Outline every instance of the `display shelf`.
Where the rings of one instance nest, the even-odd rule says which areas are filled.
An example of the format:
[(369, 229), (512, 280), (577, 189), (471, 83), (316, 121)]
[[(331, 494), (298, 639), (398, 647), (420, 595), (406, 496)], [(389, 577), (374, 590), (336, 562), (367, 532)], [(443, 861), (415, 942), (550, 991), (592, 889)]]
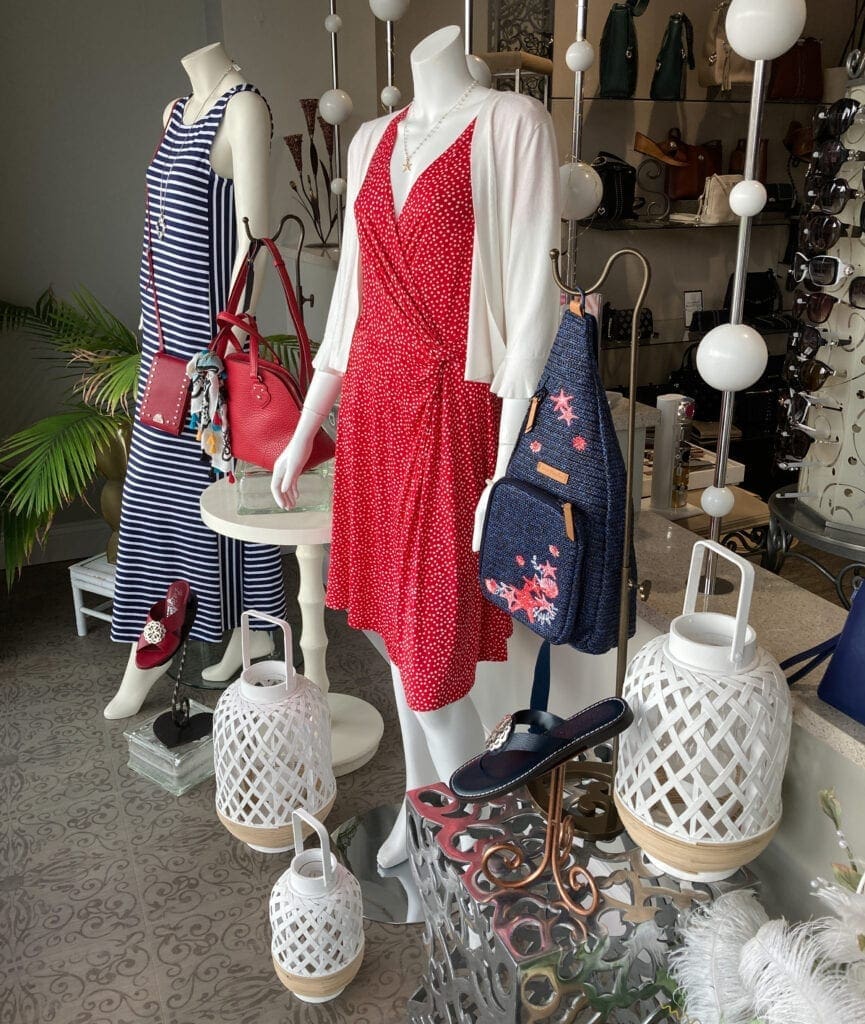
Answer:
[[(667, 99), (657, 100), (646, 96), (625, 98), (596, 96), (583, 96), (584, 102), (636, 103), (681, 104), (695, 104), (723, 106), (727, 105), (750, 106), (751, 98), (688, 98), (675, 100)], [(819, 101), (787, 100), (766, 101), (766, 108), (779, 107), (806, 107), (810, 108), (819, 105)], [(573, 101), (573, 95), (563, 96), (553, 95), (552, 100), (566, 100)]]
[[(591, 230), (606, 231), (691, 230), (739, 229), (739, 220), (723, 224), (701, 224), (694, 222), (680, 222), (665, 220), (654, 220), (634, 218), (614, 221), (599, 221), (587, 222), (583, 225)], [(788, 217), (768, 217), (752, 220), (752, 227), (787, 227), (789, 223)]]

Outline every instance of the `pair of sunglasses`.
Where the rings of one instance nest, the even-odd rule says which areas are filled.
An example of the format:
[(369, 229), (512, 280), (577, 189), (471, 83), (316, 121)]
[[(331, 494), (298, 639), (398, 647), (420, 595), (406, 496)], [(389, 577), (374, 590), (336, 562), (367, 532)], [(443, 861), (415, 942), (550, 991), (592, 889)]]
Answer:
[[(840, 301), (838, 297), (825, 292), (797, 290), (794, 295), (791, 314), (798, 321), (806, 320), (815, 325), (822, 325), (828, 320), (836, 303)], [(857, 276), (851, 281), (846, 299), (847, 304), (858, 309), (865, 309), (865, 276)]]
[(823, 142), (828, 139), (840, 137), (855, 123), (865, 123), (865, 111), (862, 111), (860, 102), (851, 98), (843, 98), (829, 105), (818, 109), (812, 117), (812, 128), (815, 142)]
[(826, 177), (834, 178), (836, 173), (845, 162), (865, 160), (865, 152), (857, 150), (848, 150), (839, 139), (832, 139), (824, 142), (812, 155), (813, 161), (810, 170)]
[[(848, 181), (842, 178), (825, 179), (818, 176), (806, 182), (806, 197), (810, 203), (819, 206), (824, 212), (836, 215), (842, 213), (848, 202), (860, 199), (865, 197), (865, 192), (852, 186)], [(862, 223), (860, 213), (860, 228)]]
[(821, 347), (827, 343), (821, 334), (813, 327), (809, 325), (802, 325), (791, 334), (789, 341), (789, 350), (801, 360), (813, 359)]
[(802, 221), (799, 236), (799, 243), (807, 253), (811, 255), (822, 253), (837, 244), (841, 237), (858, 237), (861, 233), (861, 227), (851, 227), (841, 222), (836, 215), (820, 212), (807, 215)]
[(781, 373), (782, 379), (792, 388), (812, 393), (818, 392), (830, 378), (836, 375), (837, 371), (826, 363), (813, 357), (804, 359), (796, 353), (791, 353), (786, 356)]
[(832, 287), (838, 283), (842, 278), (853, 274), (855, 268), (850, 264), (845, 263), (836, 256), (817, 255), (810, 258), (802, 252), (797, 252), (794, 256), (791, 273), (796, 283), (807, 283), (822, 288)]

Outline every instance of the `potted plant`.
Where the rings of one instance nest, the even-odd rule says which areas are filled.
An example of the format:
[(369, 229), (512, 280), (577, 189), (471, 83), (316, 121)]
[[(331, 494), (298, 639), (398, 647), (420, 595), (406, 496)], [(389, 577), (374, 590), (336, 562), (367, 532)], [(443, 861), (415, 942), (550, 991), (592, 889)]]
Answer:
[(114, 531), (107, 551), (112, 559), (116, 549), (121, 497), (140, 361), (140, 347), (135, 333), (83, 288), (67, 300), (60, 299), (48, 288), (31, 307), (0, 301), (0, 331), (23, 331), (47, 343), (52, 361), (74, 369), (63, 408), (0, 441), (0, 529), (3, 535), (7, 582), (9, 586), (28, 560), (37, 541), (42, 542), (56, 514), (77, 498), (85, 498), (89, 489), (100, 476), (106, 478), (100, 494), (100, 509)]

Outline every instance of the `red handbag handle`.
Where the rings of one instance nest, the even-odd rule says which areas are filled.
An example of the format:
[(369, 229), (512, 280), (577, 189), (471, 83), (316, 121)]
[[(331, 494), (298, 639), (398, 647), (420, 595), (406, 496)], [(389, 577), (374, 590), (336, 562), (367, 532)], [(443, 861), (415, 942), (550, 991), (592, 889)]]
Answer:
[(311, 347), (297, 299), (283, 260), (273, 239), (263, 238), (251, 243), (247, 258), (242, 265), (233, 285), (224, 311), (217, 314), (217, 323), (220, 328), (210, 348), (219, 358), (224, 358), (228, 344), (234, 337), (231, 326), (237, 327), (250, 335), (250, 366), (253, 377), (257, 374), (258, 344), (267, 344), (258, 331), (255, 319), (246, 313), (237, 314), (241, 299), (244, 293), (252, 264), (262, 244), (269, 250), (282, 285), (288, 308), (298, 341), (299, 352), (298, 369), (298, 384), (301, 395), (305, 395), (313, 374)]

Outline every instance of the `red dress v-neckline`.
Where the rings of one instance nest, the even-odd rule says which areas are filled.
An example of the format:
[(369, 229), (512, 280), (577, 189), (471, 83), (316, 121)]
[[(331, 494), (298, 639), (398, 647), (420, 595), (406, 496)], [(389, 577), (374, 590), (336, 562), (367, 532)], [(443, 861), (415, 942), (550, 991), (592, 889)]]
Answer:
[(471, 183), (471, 149), (475, 121), (415, 179), (398, 216), (394, 202), (390, 170), (399, 116), (386, 127), (355, 202), (361, 269), (361, 304), (341, 393), (335, 475), (332, 548), (326, 600), (330, 607), (347, 609), (349, 625), (380, 633), (392, 662), (399, 668), (408, 705), (417, 712), (436, 709), (464, 697), (473, 686), (478, 661), (505, 661), (512, 619), (483, 598), (478, 579), (478, 557), (471, 549), (475, 507), (496, 460), (501, 401), (486, 384), (464, 380), (475, 224)]

